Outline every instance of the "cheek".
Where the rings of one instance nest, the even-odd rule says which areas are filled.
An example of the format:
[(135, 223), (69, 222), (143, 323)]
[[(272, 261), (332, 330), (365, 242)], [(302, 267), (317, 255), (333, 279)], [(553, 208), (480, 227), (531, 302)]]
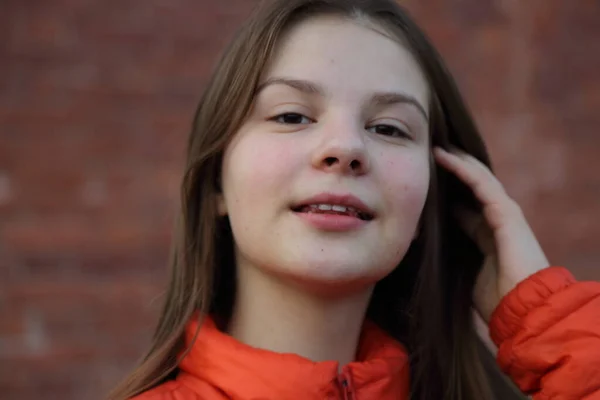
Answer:
[(383, 176), (385, 195), (392, 210), (397, 210), (405, 220), (409, 213), (418, 220), (427, 197), (429, 185), (430, 173), (429, 161), (425, 154), (409, 155), (403, 157), (394, 157), (389, 159), (385, 164)]
[(270, 139), (267, 134), (265, 136), (249, 134), (231, 144), (225, 153), (223, 164), (223, 188), (226, 202), (230, 213), (233, 212), (230, 208), (243, 199), (245, 207), (256, 205), (271, 199), (276, 191), (280, 190), (281, 186), (288, 180), (289, 174), (293, 172), (291, 165), (293, 155), (289, 148), (279, 141)]

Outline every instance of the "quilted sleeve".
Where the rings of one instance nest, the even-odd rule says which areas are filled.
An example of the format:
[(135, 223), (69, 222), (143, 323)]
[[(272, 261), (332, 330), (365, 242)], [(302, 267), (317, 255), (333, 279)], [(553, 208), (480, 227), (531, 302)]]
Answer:
[(558, 399), (600, 400), (600, 282), (577, 282), (567, 269), (560, 267), (549, 267), (533, 275), (522, 282), (503, 299), (493, 314), (490, 323), (490, 334), (498, 349), (497, 361), (502, 369), (522, 391), (536, 400)]

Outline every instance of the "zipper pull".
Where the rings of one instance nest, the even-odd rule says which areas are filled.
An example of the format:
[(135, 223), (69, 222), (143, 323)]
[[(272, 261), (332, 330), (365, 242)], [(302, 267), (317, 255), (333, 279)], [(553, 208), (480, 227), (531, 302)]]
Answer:
[(339, 381), (344, 400), (355, 400), (354, 394), (354, 390), (350, 374), (345, 371), (343, 371), (341, 375), (339, 377)]

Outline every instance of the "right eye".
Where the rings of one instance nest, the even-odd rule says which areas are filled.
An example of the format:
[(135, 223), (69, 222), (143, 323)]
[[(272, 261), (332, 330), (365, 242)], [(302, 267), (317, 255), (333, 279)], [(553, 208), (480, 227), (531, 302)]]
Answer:
[(308, 124), (314, 122), (310, 118), (298, 113), (283, 113), (268, 119), (277, 123), (284, 124), (292, 125), (301, 124)]

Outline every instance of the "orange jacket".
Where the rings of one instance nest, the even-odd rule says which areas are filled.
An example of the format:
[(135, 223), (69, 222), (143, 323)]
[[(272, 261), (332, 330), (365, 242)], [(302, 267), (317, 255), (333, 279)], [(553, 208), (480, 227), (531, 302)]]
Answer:
[[(180, 372), (176, 379), (162, 384), (134, 398), (134, 400), (313, 399), (340, 399), (351, 398), (359, 400), (409, 399), (409, 370), (405, 348), (372, 323), (365, 323), (359, 345), (358, 360), (343, 367), (340, 375), (336, 362), (314, 362), (292, 354), (279, 354), (249, 347), (218, 331), (211, 319), (206, 319), (190, 352), (180, 364)], [(490, 324), (491, 337), (499, 348), (498, 362), (501, 367), (524, 392), (532, 395), (535, 400), (573, 399), (600, 400), (600, 282), (577, 282), (565, 268), (551, 267), (537, 273), (520, 284), (504, 298), (492, 317)], [(193, 322), (187, 328), (187, 341), (192, 340), (198, 324)]]

